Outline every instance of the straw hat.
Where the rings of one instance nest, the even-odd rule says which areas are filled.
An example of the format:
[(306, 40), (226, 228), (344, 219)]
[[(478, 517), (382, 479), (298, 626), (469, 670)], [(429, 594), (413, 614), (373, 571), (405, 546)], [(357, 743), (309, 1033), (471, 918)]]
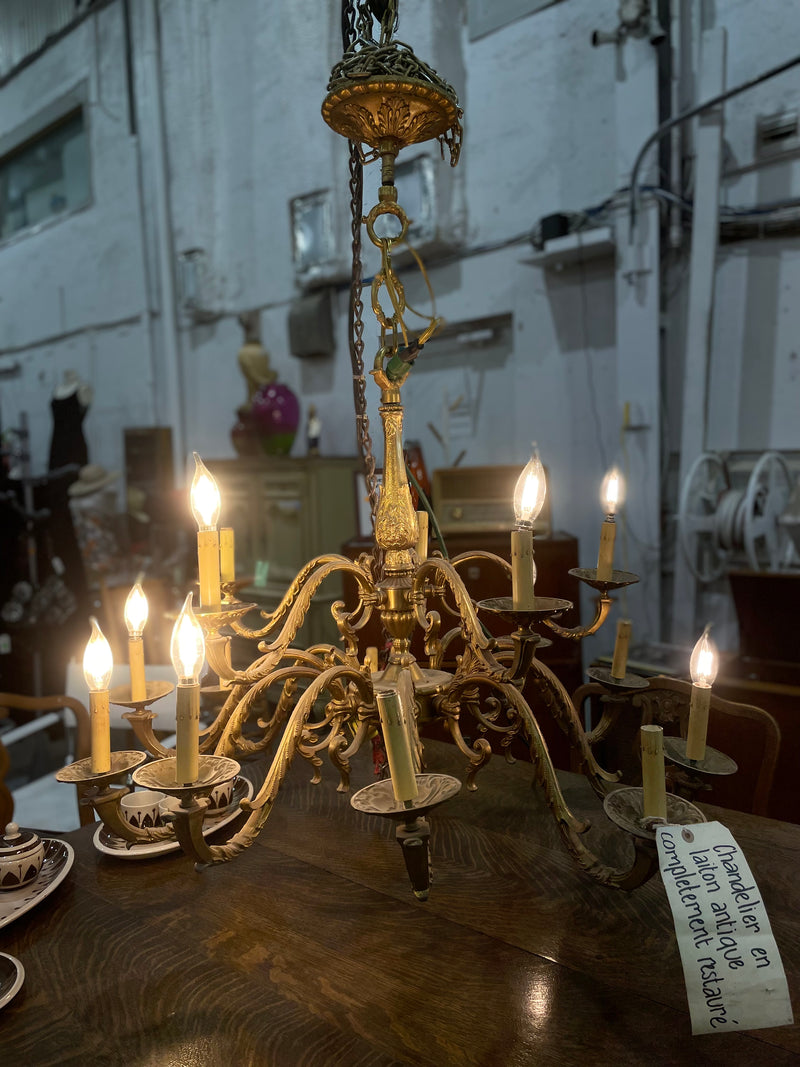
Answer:
[(79, 472), (77, 480), (68, 487), (68, 495), (72, 497), (88, 496), (105, 488), (112, 484), (120, 475), (120, 471), (110, 471), (100, 465), (90, 464), (82, 467)]

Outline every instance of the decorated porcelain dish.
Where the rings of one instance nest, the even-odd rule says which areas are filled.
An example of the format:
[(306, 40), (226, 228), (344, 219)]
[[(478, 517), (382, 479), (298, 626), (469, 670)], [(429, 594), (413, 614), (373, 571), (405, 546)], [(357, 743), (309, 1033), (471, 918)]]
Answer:
[(44, 858), (38, 876), (32, 881), (17, 889), (7, 890), (0, 893), (0, 927), (3, 927), (38, 904), (56, 888), (66, 876), (74, 861), (74, 851), (69, 844), (60, 840), (46, 838), (42, 839), (44, 847)]
[(23, 985), (25, 972), (21, 962), (14, 956), (4, 953), (0, 953), (0, 1009), (9, 1003)]
[[(111, 832), (101, 822), (93, 837), (95, 847), (102, 853), (124, 860), (139, 860), (172, 852), (181, 849), (177, 839), (159, 841), (151, 843), (135, 844), (128, 848), (124, 840)], [(253, 794), (253, 785), (246, 779), (239, 777), (234, 788), (233, 801), (228, 808), (206, 816), (203, 829), (204, 837), (232, 822), (240, 813), (239, 802), (243, 799), (250, 799)]]

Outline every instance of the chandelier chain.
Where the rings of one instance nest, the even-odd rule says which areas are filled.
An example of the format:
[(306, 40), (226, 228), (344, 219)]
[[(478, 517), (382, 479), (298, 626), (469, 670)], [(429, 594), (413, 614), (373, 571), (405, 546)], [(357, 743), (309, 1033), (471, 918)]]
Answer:
[[(367, 411), (366, 382), (364, 371), (364, 332), (362, 290), (361, 232), (363, 205), (363, 168), (360, 146), (349, 140), (349, 177), (352, 246), (352, 266), (349, 305), (349, 345), (353, 382), (353, 393), (358, 447), (363, 463), (373, 528), (377, 511), (378, 489), (374, 455)], [(364, 24), (368, 19), (367, 34), (372, 20), (364, 5), (358, 10), (355, 0), (342, 0), (342, 21), (343, 43), (346, 51), (364, 31)], [(355, 18), (358, 11), (358, 24)]]

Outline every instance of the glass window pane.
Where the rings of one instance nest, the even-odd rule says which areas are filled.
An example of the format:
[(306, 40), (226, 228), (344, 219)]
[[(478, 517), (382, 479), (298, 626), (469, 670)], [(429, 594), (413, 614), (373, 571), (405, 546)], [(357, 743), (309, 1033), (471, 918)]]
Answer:
[(0, 237), (5, 238), (60, 214), (74, 210), (88, 203), (90, 194), (88, 142), (81, 109), (0, 160)]

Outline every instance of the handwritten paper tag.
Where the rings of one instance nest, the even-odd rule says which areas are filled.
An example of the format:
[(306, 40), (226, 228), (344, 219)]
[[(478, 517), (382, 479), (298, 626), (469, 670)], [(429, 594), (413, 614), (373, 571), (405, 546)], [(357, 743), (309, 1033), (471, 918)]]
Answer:
[(786, 978), (761, 895), (744, 856), (730, 832), (719, 821), (686, 826), (664, 826), (656, 828), (660, 868), (672, 912), (684, 973), (693, 1034), (715, 1033), (789, 1025), (793, 1019)]

